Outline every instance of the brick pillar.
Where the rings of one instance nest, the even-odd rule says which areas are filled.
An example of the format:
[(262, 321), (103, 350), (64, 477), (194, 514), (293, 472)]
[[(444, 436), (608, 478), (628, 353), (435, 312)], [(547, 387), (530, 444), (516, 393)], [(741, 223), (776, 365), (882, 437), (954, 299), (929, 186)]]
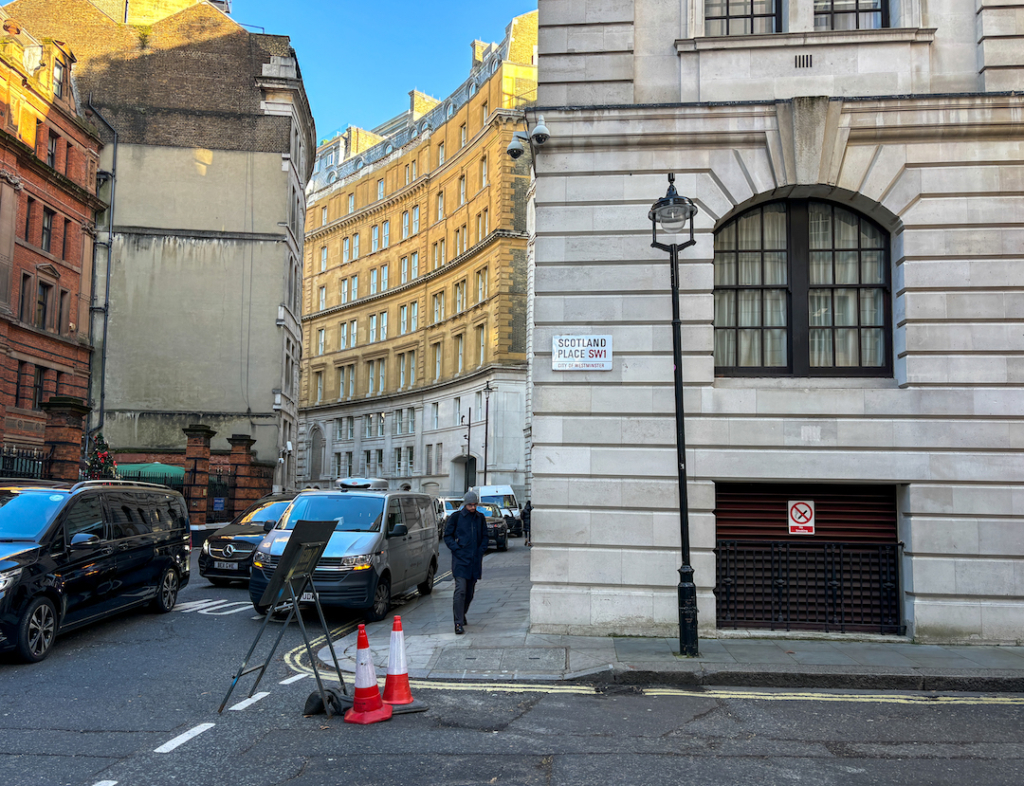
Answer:
[(91, 408), (80, 399), (64, 396), (53, 396), (41, 405), (47, 416), (45, 428), (45, 443), (52, 451), (50, 479), (72, 482), (78, 482), (82, 457), (82, 445), (83, 423)]
[(251, 447), (256, 442), (247, 434), (233, 434), (228, 440), (231, 447), (229, 461), (235, 480), (232, 504), (233, 515), (236, 516), (243, 512), (247, 507), (262, 496), (262, 491), (259, 486), (258, 479), (253, 476)]
[(201, 527), (206, 524), (207, 502), (210, 468), (210, 442), (217, 433), (206, 425), (194, 424), (183, 430), (187, 438), (185, 461), (185, 475), (184, 494), (188, 507), (191, 526)]

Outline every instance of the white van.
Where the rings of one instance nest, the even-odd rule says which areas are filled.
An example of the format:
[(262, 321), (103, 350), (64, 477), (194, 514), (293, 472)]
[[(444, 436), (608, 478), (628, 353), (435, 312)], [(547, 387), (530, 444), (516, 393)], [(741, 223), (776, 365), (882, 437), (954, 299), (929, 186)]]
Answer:
[(471, 490), (477, 493), (480, 502), (494, 504), (499, 508), (503, 517), (507, 520), (509, 527), (509, 534), (513, 536), (520, 536), (523, 532), (523, 527), (521, 519), (521, 510), (512, 487), (508, 485), (488, 485), (475, 487)]

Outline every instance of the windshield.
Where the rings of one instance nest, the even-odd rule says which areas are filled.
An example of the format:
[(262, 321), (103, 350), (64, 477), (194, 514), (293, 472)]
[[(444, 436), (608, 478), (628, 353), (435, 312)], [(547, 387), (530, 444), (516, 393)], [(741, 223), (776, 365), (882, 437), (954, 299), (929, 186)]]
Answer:
[(514, 508), (515, 506), (513, 495), (488, 495), (482, 497), (480, 501), (487, 503), (506, 508)]
[(496, 506), (492, 504), (483, 503), (483, 504), (478, 505), (478, 509), (486, 515), (484, 516), (500, 518), (501, 516), (500, 512)]
[(14, 489), (9, 488), (0, 490), (0, 540), (21, 540), (36, 541), (41, 536), (53, 519), (67, 497), (67, 493), (57, 493), (50, 489), (40, 490)]
[(459, 504), (453, 501), (445, 500), (445, 506), (446, 510), (450, 511), (455, 510), (459, 507)]
[(320, 495), (304, 494), (292, 501), (291, 506), (279, 523), (278, 528), (290, 530), (294, 528), (296, 522), (303, 520), (336, 522), (335, 531), (379, 531), (384, 505), (384, 498), (380, 496), (364, 496), (348, 494)]
[(244, 515), (238, 523), (241, 524), (254, 524), (269, 521), (277, 521), (286, 508), (290, 504), (291, 500), (282, 500), (269, 502), (253, 508)]

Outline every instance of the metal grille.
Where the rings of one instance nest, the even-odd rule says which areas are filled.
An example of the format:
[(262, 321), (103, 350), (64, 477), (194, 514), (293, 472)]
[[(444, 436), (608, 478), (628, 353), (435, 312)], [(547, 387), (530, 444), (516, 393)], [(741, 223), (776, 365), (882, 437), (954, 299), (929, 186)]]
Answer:
[(894, 543), (808, 543), (718, 540), (717, 545), (717, 623), (719, 628), (768, 628), (772, 630), (821, 630), (829, 632), (868, 632), (903, 635), (906, 629), (900, 623), (899, 590), (899, 562), (901, 545)]
[(225, 543), (210, 546), (210, 555), (214, 557), (238, 561), (243, 560), (248, 557), (255, 548), (254, 545), (244, 542), (234, 542), (232, 545), (234, 550), (231, 556), (224, 554), (224, 549), (229, 544)]

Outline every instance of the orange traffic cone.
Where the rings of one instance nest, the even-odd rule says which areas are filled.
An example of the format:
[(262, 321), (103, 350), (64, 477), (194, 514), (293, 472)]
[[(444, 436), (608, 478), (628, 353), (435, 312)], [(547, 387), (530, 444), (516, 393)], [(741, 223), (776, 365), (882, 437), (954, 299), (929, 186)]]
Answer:
[(396, 615), (394, 619), (393, 628), (391, 636), (387, 675), (383, 695), (383, 702), (392, 705), (403, 705), (412, 704), (414, 700), (411, 693), (406, 657), (404, 635), (400, 616)]
[(391, 719), (393, 711), (391, 705), (383, 704), (380, 693), (364, 624), (360, 624), (358, 630), (355, 687), (353, 707), (345, 712), (344, 722), (366, 725)]

